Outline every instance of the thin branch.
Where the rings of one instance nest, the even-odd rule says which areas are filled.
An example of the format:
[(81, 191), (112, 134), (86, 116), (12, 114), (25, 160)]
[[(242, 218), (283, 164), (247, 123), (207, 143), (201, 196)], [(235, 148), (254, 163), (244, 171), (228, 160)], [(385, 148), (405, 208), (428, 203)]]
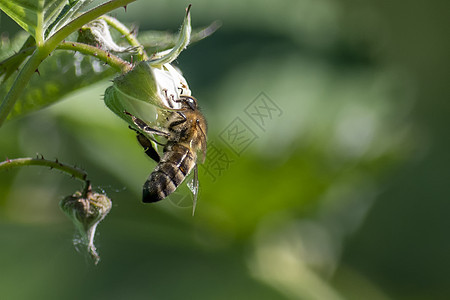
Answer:
[(71, 176), (84, 182), (86, 182), (87, 174), (85, 171), (73, 166), (68, 165), (60, 162), (58, 160), (52, 161), (42, 158), (18, 158), (16, 159), (8, 159), (5, 161), (0, 163), (0, 171), (4, 170), (8, 170), (15, 167), (19, 167), (35, 165), (48, 167), (51, 169), (56, 169), (61, 171)]
[(114, 55), (109, 52), (87, 44), (76, 42), (63, 42), (58, 45), (56, 49), (61, 50), (71, 50), (80, 52), (80, 53), (93, 56), (106, 63), (118, 71), (125, 73), (132, 69), (132, 65), (126, 61), (115, 55)]

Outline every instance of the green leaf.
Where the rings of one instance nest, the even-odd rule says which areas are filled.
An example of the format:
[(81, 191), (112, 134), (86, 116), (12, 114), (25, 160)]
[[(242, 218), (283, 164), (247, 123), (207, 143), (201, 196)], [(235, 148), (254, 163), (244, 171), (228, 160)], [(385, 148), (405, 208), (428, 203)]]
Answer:
[(67, 2), (68, 1), (62, 0), (0, 0), (0, 8), (19, 25), (25, 30), (33, 36), (38, 43), (44, 41), (44, 33), (49, 26), (54, 22)]
[(170, 51), (168, 50), (161, 53), (156, 54), (157, 58), (150, 60), (149, 63), (152, 66), (159, 66), (170, 63), (177, 58), (180, 53), (186, 48), (189, 43), (191, 35), (191, 20), (190, 11), (191, 5), (189, 5), (186, 10), (186, 14), (175, 45)]
[[(16, 103), (8, 118), (9, 119), (34, 111), (41, 109), (58, 101), (68, 94), (78, 89), (88, 86), (113, 75), (116, 71), (94, 58), (71, 52), (61, 51), (57, 51), (42, 64), (39, 68), (39, 73), (34, 74), (22, 95)], [(14, 78), (10, 78), (0, 86), (0, 99), (4, 97), (12, 85)]]
[(82, 9), (89, 4), (93, 2), (93, 0), (76, 0), (74, 1), (69, 1), (69, 4), (65, 6), (56, 20), (48, 29), (50, 30), (48, 34), (48, 36), (52, 36), (51, 35), (71, 21), (76, 15)]

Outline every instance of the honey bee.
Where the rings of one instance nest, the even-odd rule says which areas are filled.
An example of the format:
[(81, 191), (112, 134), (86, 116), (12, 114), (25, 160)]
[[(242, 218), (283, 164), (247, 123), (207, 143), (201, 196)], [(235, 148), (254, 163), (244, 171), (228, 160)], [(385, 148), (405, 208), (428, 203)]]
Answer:
[[(160, 129), (151, 128), (144, 120), (138, 118), (126, 111), (124, 113), (132, 118), (133, 122), (139, 130), (132, 129), (136, 131), (138, 141), (150, 158), (157, 162), (157, 165), (144, 184), (142, 201), (145, 203), (150, 203), (159, 201), (165, 198), (175, 191), (177, 188), (193, 170), (194, 174), (191, 190), (194, 194), (193, 205), (193, 209), (195, 210), (199, 184), (198, 175), (197, 161), (203, 162), (205, 158), (206, 154), (207, 125), (204, 117), (197, 105), (197, 101), (194, 97), (186, 95), (180, 95), (180, 99), (172, 101), (179, 103), (182, 107), (174, 109), (167, 109), (168, 113)], [(152, 145), (151, 141), (163, 146), (163, 153), (161, 157)], [(167, 143), (162, 143), (155, 139), (154, 136), (161, 136), (167, 139)]]

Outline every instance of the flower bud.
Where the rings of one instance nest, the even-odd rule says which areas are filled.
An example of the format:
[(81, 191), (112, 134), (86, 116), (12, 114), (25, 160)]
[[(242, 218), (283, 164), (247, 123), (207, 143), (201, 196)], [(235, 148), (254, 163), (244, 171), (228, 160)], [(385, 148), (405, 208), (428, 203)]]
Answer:
[[(189, 43), (191, 34), (191, 30), (189, 6), (177, 40), (173, 48), (154, 54), (152, 60), (137, 63), (132, 70), (114, 79), (113, 85), (106, 89), (104, 99), (105, 103), (110, 110), (127, 122), (130, 126), (134, 127), (133, 123), (124, 111), (130, 112), (134, 115), (140, 116), (147, 121), (153, 122), (157, 122), (159, 116), (168, 110), (181, 108), (181, 103), (174, 101), (181, 98), (180, 95), (186, 95), (190, 96), (191, 92), (186, 81), (181, 72), (170, 64), (186, 47)], [(151, 104), (143, 106), (144, 103)]]
[(97, 264), (100, 258), (94, 245), (94, 238), (97, 225), (110, 211), (112, 204), (111, 200), (106, 195), (92, 192), (90, 184), (83, 193), (78, 191), (72, 195), (68, 196), (61, 200), (60, 206), (63, 211), (72, 221), (81, 237), (80, 243), (87, 247), (87, 251), (94, 260), (94, 263)]

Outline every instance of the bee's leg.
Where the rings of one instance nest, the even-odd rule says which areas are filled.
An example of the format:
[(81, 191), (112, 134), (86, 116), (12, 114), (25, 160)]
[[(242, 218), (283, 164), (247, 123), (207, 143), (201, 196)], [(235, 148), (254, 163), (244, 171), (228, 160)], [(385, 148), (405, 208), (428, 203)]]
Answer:
[(158, 163), (160, 161), (160, 157), (158, 153), (152, 145), (150, 140), (142, 134), (140, 133), (137, 134), (137, 139), (140, 144), (144, 149), (145, 150), (145, 154)]
[[(186, 109), (188, 107), (174, 108), (172, 103), (184, 103), (188, 105), (190, 109), (195, 110), (197, 107), (197, 101), (194, 97), (187, 95), (183, 95), (183, 87), (177, 87), (180, 91), (180, 99), (175, 99), (173, 94), (169, 95), (167, 89), (163, 89), (162, 92), (163, 92), (169, 106), (170, 106), (169, 110), (172, 111), (182, 111)], [(185, 85), (184, 88), (186, 88)]]
[(149, 126), (141, 119), (137, 117), (126, 111), (124, 111), (125, 114), (131, 116), (133, 123), (140, 129), (146, 133), (154, 135), (164, 136), (165, 137), (169, 137), (170, 135), (171, 134), (152, 128)]
[(162, 92), (163, 92), (168, 104), (172, 110), (173, 106), (172, 103), (174, 100), (174, 95), (170, 95), (169, 97), (168, 92), (168, 90), (167, 89), (163, 89)]
[(178, 125), (183, 124), (187, 119), (185, 115), (181, 112), (177, 112), (178, 114), (179, 115), (180, 115), (182, 119), (180, 120), (173, 121), (173, 122), (168, 125), (169, 132), (173, 127), (174, 127)]
[[(164, 146), (164, 144), (160, 143), (155, 139), (149, 136), (148, 137), (143, 134), (137, 130), (130, 126), (129, 128), (137, 133), (137, 139), (140, 144), (144, 149), (147, 156), (148, 156), (155, 161), (158, 162), (160, 161), (160, 156), (156, 150), (153, 146), (151, 142), (152, 141), (159, 145)], [(140, 129), (146, 133), (164, 136), (168, 138), (169, 134), (152, 128), (147, 125), (144, 121), (125, 111), (124, 113), (132, 117), (133, 123)]]
[[(139, 143), (144, 149), (146, 155), (156, 162), (160, 162), (160, 157), (158, 153), (151, 143), (151, 140), (135, 129), (133, 127), (129, 126), (129, 130), (130, 129), (136, 132), (136, 137)], [(161, 144), (156, 141), (153, 141), (159, 144)]]
[[(152, 128), (145, 123), (142, 119), (138, 118), (126, 111), (124, 111), (124, 113), (132, 117), (133, 123), (140, 129), (144, 132), (152, 135), (156, 135), (163, 136), (167, 138), (171, 135), (170, 134), (156, 129)], [(159, 145), (163, 146), (165, 145), (159, 142), (155, 139), (149, 136), (147, 138)], [(141, 133), (139, 132), (135, 130), (136, 132)], [(134, 129), (130, 127), (130, 129)]]

